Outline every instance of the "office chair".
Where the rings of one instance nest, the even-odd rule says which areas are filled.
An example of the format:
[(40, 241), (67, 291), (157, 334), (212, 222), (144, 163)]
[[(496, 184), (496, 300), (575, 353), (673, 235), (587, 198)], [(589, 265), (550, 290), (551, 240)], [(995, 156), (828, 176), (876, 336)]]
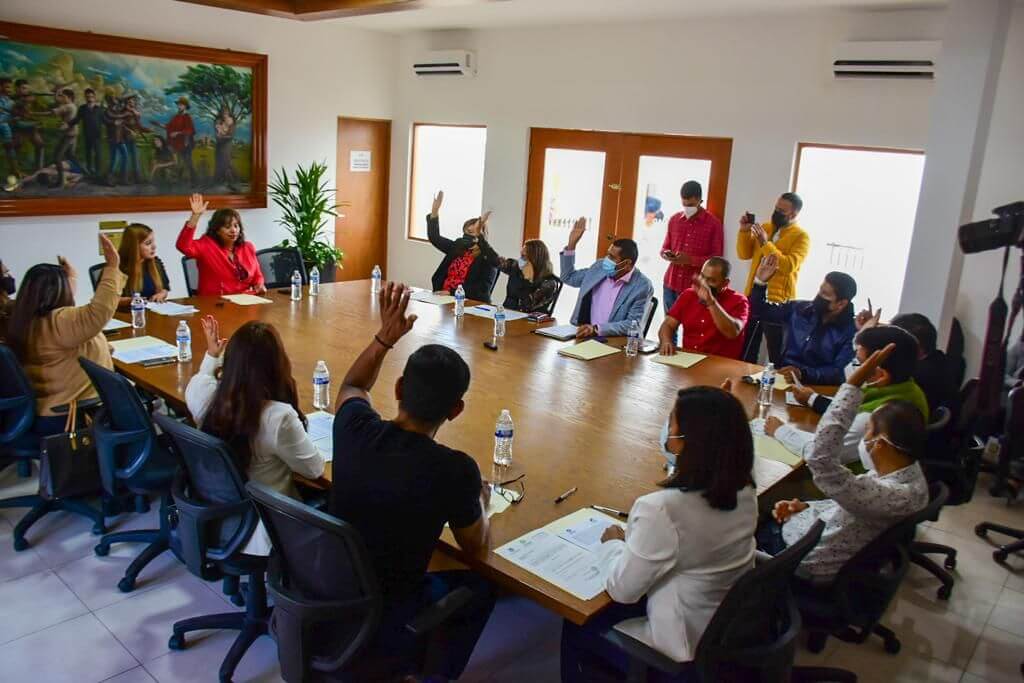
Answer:
[(648, 333), (658, 306), (659, 301), (657, 297), (652, 297), (649, 306), (645, 311), (646, 316), (642, 331), (642, 339), (646, 339)]
[(930, 501), (923, 509), (897, 521), (843, 565), (834, 579), (826, 585), (818, 586), (798, 579), (794, 587), (798, 607), (809, 632), (808, 649), (815, 653), (822, 651), (830, 635), (846, 642), (863, 643), (874, 633), (883, 638), (885, 651), (895, 655), (902, 647), (894, 632), (880, 623), (881, 619), (909, 568), (908, 550), (917, 524), (936, 515), (947, 499), (948, 491), (944, 484), (937, 482), (929, 486)]
[(950, 370), (955, 380), (955, 385), (959, 387), (963, 386), (966, 372), (965, 345), (965, 338), (960, 321), (954, 316), (952, 323), (945, 353), (950, 367)]
[[(1017, 387), (1009, 392), (1005, 421), (1005, 427), (999, 457), (999, 470), (1005, 469), (1007, 477), (1012, 477), (1012, 467), (1019, 465), (1024, 457), (1024, 387)], [(1004, 565), (1010, 554), (1024, 551), (1024, 529), (1018, 529), (989, 522), (982, 522), (975, 527), (975, 533), (982, 538), (987, 538), (988, 531), (994, 531), (1018, 540), (1001, 546), (993, 552), (993, 560)]]
[(106, 267), (106, 263), (100, 263), (89, 267), (88, 272), (89, 278), (95, 293), (102, 275), (102, 270)]
[(199, 279), (198, 265), (194, 257), (183, 256), (181, 260), (187, 290), (189, 296), (194, 296), (198, 293)]
[(93, 425), (102, 484), (107, 496), (119, 496), (126, 490), (134, 495), (135, 513), (148, 512), (150, 494), (161, 495), (159, 529), (116, 532), (104, 535), (94, 549), (96, 556), (107, 556), (112, 543), (139, 542), (149, 544), (130, 564), (117, 586), (121, 592), (131, 592), (135, 587), (137, 576), (148, 563), (170, 548), (170, 531), (167, 512), (171, 504), (170, 488), (178, 463), (176, 456), (170, 451), (168, 443), (156, 434), (151, 417), (132, 384), (124, 377), (84, 358), (79, 358), (80, 364), (92, 382), (104, 405)]
[(308, 279), (304, 261), (300, 251), (295, 247), (273, 247), (256, 251), (257, 260), (265, 281), (265, 285), (268, 289), (290, 287), (293, 273), (298, 270), (302, 278), (303, 284), (308, 284)]
[[(958, 466), (956, 445), (951, 443), (951, 413), (947, 407), (939, 406), (927, 428), (927, 440), (926, 445), (927, 459), (921, 459), (920, 464), (929, 482), (953, 478), (963, 473)], [(909, 547), (909, 558), (911, 562), (923, 568), (937, 578), (942, 584), (937, 591), (937, 597), (942, 600), (949, 600), (955, 581), (949, 570), (955, 569), (957, 550), (951, 546), (914, 540)], [(928, 554), (941, 554), (945, 556), (944, 566), (940, 567)], [(937, 516), (930, 521), (938, 520)]]
[(556, 277), (556, 289), (550, 303), (543, 313), (553, 317), (556, 306), (563, 288), (563, 283), (561, 279)]
[[(6, 344), (0, 344), (0, 450), (20, 465), (31, 465), (31, 461), (40, 459), (41, 437), (31, 430), (36, 418), (36, 401), (33, 389), (14, 353)], [(93, 522), (92, 533), (105, 534), (105, 515), (115, 512), (110, 500), (102, 501), (103, 509), (96, 509), (80, 498), (45, 499), (36, 494), (0, 499), (0, 508), (29, 507), (28, 511), (16, 525), (13, 532), (13, 546), (16, 551), (22, 551), (30, 546), (25, 536), (30, 527), (49, 512), (66, 511), (84, 516)], [(79, 401), (79, 408), (85, 410), (99, 405), (99, 400)], [(67, 411), (68, 406), (58, 406), (57, 409)]]
[(613, 628), (602, 635), (606, 641), (629, 655), (630, 665), (627, 681), (639, 683), (648, 679), (649, 670), (653, 669), (671, 677), (683, 677), (688, 670), (696, 672), (698, 680), (707, 682), (756, 681), (763, 683), (781, 683), (791, 681), (856, 681), (856, 676), (849, 672), (835, 669), (793, 667), (797, 638), (801, 627), (801, 619), (790, 591), (789, 584), (798, 565), (819, 540), (826, 524), (819, 519), (802, 539), (771, 559), (756, 566), (740, 578), (728, 592), (702, 635), (692, 662), (676, 662), (638, 640)]
[[(347, 523), (255, 482), (248, 482), (246, 489), (257, 509), (274, 547), (268, 580), (269, 590), (274, 602), (272, 629), (278, 644), (278, 654), (283, 678), (290, 683), (325, 678), (357, 681), (388, 680), (405, 661), (369, 661), (362, 651), (372, 640), (381, 621), (383, 601), (374, 569), (358, 531)], [(471, 590), (463, 587), (454, 591), (421, 612), (405, 626), (417, 638), (425, 638), (471, 599)]]
[(220, 440), (161, 414), (154, 414), (155, 421), (170, 438), (183, 461), (172, 484), (173, 506), (170, 511), (171, 547), (193, 574), (206, 581), (228, 576), (248, 578), (244, 611), (200, 616), (175, 622), (168, 646), (172, 651), (186, 648), (185, 634), (191, 631), (209, 629), (234, 629), (240, 632), (218, 670), (220, 682), (230, 681), (235, 669), (249, 647), (257, 638), (268, 633), (269, 610), (264, 579), (268, 558), (243, 554), (243, 549), (258, 525), (258, 516), (244, 489), (244, 483), (236, 468), (226, 444)]

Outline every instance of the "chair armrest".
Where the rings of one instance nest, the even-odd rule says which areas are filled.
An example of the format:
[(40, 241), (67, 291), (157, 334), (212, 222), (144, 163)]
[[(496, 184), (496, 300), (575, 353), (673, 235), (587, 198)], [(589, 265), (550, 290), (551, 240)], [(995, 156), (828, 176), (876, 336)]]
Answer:
[(687, 663), (678, 662), (624, 633), (617, 631), (614, 627), (601, 634), (604, 640), (626, 653), (631, 659), (641, 662), (649, 667), (670, 675), (677, 675), (681, 673)]
[(413, 620), (406, 624), (406, 629), (414, 635), (420, 637), (432, 631), (437, 628), (472, 599), (473, 595), (472, 591), (466, 587), (461, 587), (449, 593), (429, 607), (417, 614)]

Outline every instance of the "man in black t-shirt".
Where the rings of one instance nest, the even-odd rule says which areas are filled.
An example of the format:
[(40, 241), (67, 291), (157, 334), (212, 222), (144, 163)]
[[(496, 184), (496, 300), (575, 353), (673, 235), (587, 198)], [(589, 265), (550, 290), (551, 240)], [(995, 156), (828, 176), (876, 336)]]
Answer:
[(455, 679), (460, 676), (494, 606), (494, 591), (484, 579), (469, 571), (427, 572), (428, 563), (446, 522), (459, 544), (468, 554), (484, 551), (489, 543), (489, 525), (485, 513), (491, 488), (482, 479), (476, 462), (468, 455), (437, 443), (433, 438), (443, 423), (456, 418), (464, 408), (463, 397), (471, 381), (469, 367), (454, 350), (438, 345), (423, 346), (410, 356), (394, 390), (400, 408), (394, 420), (386, 421), (372, 408), (369, 395), (386, 354), (413, 326), (416, 315), (405, 316), (411, 291), (401, 284), (387, 283), (380, 293), (381, 329), (349, 369), (337, 398), (333, 435), (333, 479), (329, 512), (353, 525), (363, 537), (384, 594), (385, 612), (376, 640), (367, 654), (403, 655), (412, 660), (422, 655), (403, 626), (422, 609), (463, 585), (473, 590), (475, 598), (433, 633), (424, 670), (403, 672)]

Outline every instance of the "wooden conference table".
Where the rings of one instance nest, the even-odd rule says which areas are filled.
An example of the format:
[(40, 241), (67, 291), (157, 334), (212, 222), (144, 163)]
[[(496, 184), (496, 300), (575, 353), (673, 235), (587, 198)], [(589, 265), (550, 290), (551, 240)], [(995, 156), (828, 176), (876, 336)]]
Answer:
[[(514, 465), (525, 473), (525, 499), (491, 519), (492, 550), (482, 557), (463, 554), (446, 529), (439, 548), (509, 590), (528, 597), (576, 623), (583, 623), (610, 602), (606, 593), (584, 602), (495, 554), (492, 549), (583, 507), (596, 503), (627, 511), (637, 497), (655, 490), (664, 475), (658, 436), (679, 388), (696, 385), (718, 385), (728, 376), (735, 380), (737, 394), (754, 412), (756, 388), (739, 382), (740, 376), (758, 371), (761, 367), (713, 356), (686, 370), (653, 362), (649, 356), (626, 357), (624, 353), (587, 362), (557, 355), (564, 343), (530, 333), (537, 326), (524, 319), (507, 323), (507, 335), (496, 352), (481, 345), (492, 337), (493, 321), (470, 315), (456, 320), (452, 307), (412, 301), (408, 310), (418, 316), (415, 326), (387, 356), (372, 394), (374, 406), (385, 418), (397, 413), (393, 387), (409, 355), (422, 344), (437, 343), (456, 349), (471, 367), (472, 378), (463, 415), (440, 428), (438, 441), (474, 456), (485, 479), (492, 477), (493, 429), (501, 409), (509, 408), (515, 422)], [(117, 362), (117, 369), (140, 386), (160, 396), (177, 409), (184, 410), (184, 389), (198, 368), (207, 347), (198, 318), (211, 313), (220, 321), (223, 336), (228, 337), (246, 321), (259, 320), (276, 325), (291, 359), (303, 411), (312, 412), (312, 375), (317, 360), (325, 359), (332, 374), (332, 395), (336, 393), (349, 366), (379, 327), (378, 305), (367, 281), (321, 285), (321, 295), (296, 302), (272, 289), (267, 295), (273, 304), (241, 306), (209, 296), (188, 299), (201, 313), (188, 318), (192, 331), (193, 361), (148, 368)], [(148, 313), (145, 330), (122, 330), (111, 341), (149, 334), (173, 344), (179, 318)], [(811, 410), (787, 407), (780, 391), (772, 412), (812, 431), (818, 418)], [(576, 493), (557, 506), (554, 499), (576, 485)], [(564, 296), (575, 296), (577, 291), (567, 288)], [(324, 478), (332, 478), (329, 463)]]

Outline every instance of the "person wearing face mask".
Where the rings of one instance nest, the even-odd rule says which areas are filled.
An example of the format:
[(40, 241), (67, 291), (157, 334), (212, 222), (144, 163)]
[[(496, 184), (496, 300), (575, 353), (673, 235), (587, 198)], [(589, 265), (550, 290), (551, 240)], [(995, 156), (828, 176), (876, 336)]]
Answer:
[(691, 180), (683, 184), (680, 191), (683, 210), (670, 218), (665, 238), (661, 250), (661, 257), (670, 264), (664, 277), (663, 300), (665, 313), (669, 313), (679, 296), (689, 289), (694, 277), (698, 275), (703, 264), (711, 257), (721, 257), (723, 253), (723, 227), (720, 220), (702, 207), (702, 188), (699, 182)]
[(623, 336), (628, 333), (631, 322), (635, 320), (642, 326), (644, 312), (653, 295), (653, 287), (649, 279), (634, 267), (639, 255), (635, 240), (624, 238), (617, 239), (609, 246), (605, 257), (595, 262), (586, 270), (575, 270), (575, 248), (586, 231), (586, 218), (579, 218), (572, 227), (567, 245), (560, 255), (561, 267), (561, 279), (565, 285), (580, 288), (580, 293), (571, 318), (571, 323), (578, 326), (576, 339), (580, 340), (598, 336)]
[(554, 274), (547, 246), (541, 239), (530, 239), (523, 244), (519, 259), (500, 259), (499, 269), (508, 275), (508, 280), (504, 305), (506, 309), (530, 313), (547, 311), (557, 292), (559, 280)]
[(453, 294), (459, 285), (463, 286), (467, 298), (489, 303), (492, 290), (497, 279), (499, 266), (501, 259), (487, 241), (487, 221), (490, 215), (489, 211), (478, 217), (464, 221), (462, 238), (452, 240), (441, 236), (438, 214), (444, 199), (444, 191), (439, 191), (434, 197), (431, 212), (427, 217), (428, 240), (437, 249), (443, 253), (444, 257), (432, 276), (432, 289), (438, 293)]
[[(864, 394), (859, 413), (853, 418), (838, 456), (844, 464), (858, 461), (858, 446), (867, 430), (871, 411), (891, 401), (903, 401), (917, 408), (927, 425), (930, 415), (927, 399), (913, 378), (917, 363), (918, 351), (917, 340), (905, 330), (889, 325), (877, 325), (863, 328), (855, 338), (855, 359), (848, 368), (849, 377), (855, 376), (861, 366), (876, 352), (893, 344), (894, 350), (886, 355), (872, 372), (863, 378)], [(815, 435), (799, 429), (772, 416), (765, 421), (765, 432), (785, 445), (788, 450), (807, 459)]]
[(169, 279), (161, 259), (156, 256), (155, 232), (145, 224), (133, 223), (124, 228), (119, 247), (121, 269), (128, 279), (120, 300), (120, 306), (129, 306), (133, 293), (138, 292), (145, 299), (156, 302), (166, 301), (169, 294)]
[[(830, 499), (807, 502), (798, 500), (778, 501), (773, 510), (774, 521), (781, 526), (781, 545), (762, 548), (775, 553), (800, 539), (817, 519), (825, 520), (826, 526), (819, 542), (802, 561), (796, 576), (818, 583), (833, 579), (843, 565), (896, 521), (925, 507), (929, 500), (928, 484), (918, 460), (926, 442), (926, 420), (916, 403), (895, 399), (877, 405), (861, 387), (883, 372), (889, 357), (899, 353), (898, 344), (890, 342), (866, 358), (840, 389), (818, 425), (812, 447), (805, 459), (815, 485)], [(865, 474), (856, 475), (841, 463), (853, 424), (864, 414), (868, 414), (863, 435), (856, 445)], [(761, 529), (758, 538), (778, 537)]]
[(779, 258), (773, 254), (765, 257), (758, 267), (750, 297), (751, 314), (764, 323), (778, 325), (787, 332), (784, 347), (778, 363), (781, 372), (791, 383), (795, 380), (805, 384), (838, 385), (844, 380), (844, 367), (854, 358), (853, 340), (860, 326), (855, 316), (852, 301), (857, 292), (857, 284), (850, 275), (838, 271), (828, 272), (819, 288), (818, 294), (813, 301), (794, 300), (781, 304), (770, 304), (767, 299), (767, 284), (778, 271)]
[(753, 443), (744, 407), (733, 395), (718, 388), (699, 386), (679, 390), (658, 447), (677, 465), (657, 491), (638, 498), (630, 509), (627, 529), (609, 525), (596, 552), (605, 571), (605, 588), (615, 603), (583, 626), (563, 623), (561, 660), (562, 682), (591, 681), (597, 678), (594, 672), (613, 668), (625, 675), (630, 664), (627, 654), (610, 646), (600, 635), (614, 626), (678, 662), (691, 661), (707, 625), (735, 581), (754, 566), (757, 507), (753, 475)]
[(219, 295), (252, 292), (262, 294), (266, 292), (265, 280), (257, 259), (254, 244), (246, 240), (240, 216), (234, 209), (220, 209), (214, 212), (204, 235), (197, 239), (193, 238), (199, 222), (208, 205), (201, 194), (192, 194), (189, 199), (191, 214), (178, 236), (175, 247), (184, 255), (196, 259), (199, 274), (198, 295)]
[(707, 259), (699, 273), (693, 276), (693, 282), (690, 288), (681, 294), (663, 322), (659, 331), (660, 353), (664, 355), (674, 355), (676, 351), (675, 341), (680, 323), (683, 328), (683, 348), (709, 354), (738, 359), (742, 355), (745, 327), (749, 312), (749, 304), (746, 297), (729, 288), (730, 262), (718, 256)]

